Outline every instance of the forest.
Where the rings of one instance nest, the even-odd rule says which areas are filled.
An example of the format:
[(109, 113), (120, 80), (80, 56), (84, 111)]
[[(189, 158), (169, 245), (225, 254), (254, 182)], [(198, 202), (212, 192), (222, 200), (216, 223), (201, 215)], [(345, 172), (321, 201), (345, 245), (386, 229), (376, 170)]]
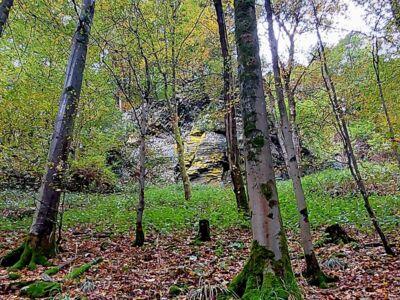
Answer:
[(112, 299), (291, 300), (400, 299), (400, 114), (400, 2), (395, 0), (86, 0), (0, 0), (0, 299)]

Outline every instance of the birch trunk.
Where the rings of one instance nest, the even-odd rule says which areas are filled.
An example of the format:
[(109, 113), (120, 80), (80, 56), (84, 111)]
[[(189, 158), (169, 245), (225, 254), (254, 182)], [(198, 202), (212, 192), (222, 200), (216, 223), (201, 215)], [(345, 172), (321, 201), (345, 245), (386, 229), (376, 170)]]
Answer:
[(242, 271), (231, 283), (230, 287), (239, 297), (244, 298), (248, 296), (267, 299), (273, 295), (287, 299), (290, 295), (296, 299), (301, 299), (291, 266), (287, 245), (286, 237), (281, 218), (270, 144), (269, 133), (259, 53), (259, 45), (257, 33), (257, 24), (254, 0), (235, 0), (235, 32), (238, 55), (239, 69), (240, 99), (242, 107), (244, 134), (244, 144), (247, 179), (247, 185), (251, 214), (251, 219), (253, 239), (253, 245), (250, 256)]
[(369, 200), (369, 195), (359, 169), (357, 160), (354, 154), (350, 136), (343, 111), (340, 107), (334, 83), (332, 80), (327, 63), (324, 45), (321, 36), (319, 28), (320, 26), (316, 7), (313, 4), (313, 8), (316, 30), (321, 67), (321, 71), (325, 86), (332, 109), (343, 144), (346, 155), (348, 159), (348, 165), (353, 178), (358, 186), (359, 191), (363, 198), (365, 207), (372, 223), (376, 231), (380, 237), (384, 248), (387, 254), (394, 255), (394, 253), (389, 244), (380, 226), (374, 211), (371, 206)]
[(382, 106), (389, 131), (389, 136), (392, 146), (393, 155), (397, 161), (398, 166), (400, 169), (400, 163), (399, 142), (395, 138), (394, 129), (391, 120), (387, 107), (386, 102), (383, 91), (382, 82), (380, 76), (380, 64), (379, 49), (378, 40), (376, 37), (372, 47), (372, 56), (374, 71), (379, 92), (379, 98)]
[(310, 283), (318, 285), (324, 285), (326, 280), (325, 276), (322, 272), (319, 265), (313, 248), (311, 231), (305, 197), (301, 181), (301, 174), (296, 156), (296, 151), (294, 145), (292, 133), (285, 104), (284, 93), (279, 64), (279, 59), (276, 39), (273, 27), (273, 14), (270, 0), (265, 0), (265, 6), (267, 17), (269, 42), (271, 53), (276, 95), (280, 117), (280, 128), (281, 128), (284, 140), (284, 147), (288, 156), (287, 160), (289, 176), (291, 178), (297, 203), (297, 207), (299, 214), (299, 222), (301, 234), (301, 244), (305, 255), (306, 265), (307, 265), (306, 274), (310, 279)]
[(5, 26), (9, 15), (9, 13), (13, 5), (14, 0), (3, 0), (0, 6), (0, 37), (2, 37)]
[(297, 162), (300, 169), (301, 161), (301, 148), (299, 135), (296, 120), (297, 115), (296, 104), (294, 93), (290, 85), (290, 77), (289, 75), (287, 76), (283, 76), (285, 93), (286, 93), (288, 101), (289, 113), (289, 121), (295, 152)]
[(240, 165), (240, 159), (237, 136), (236, 115), (234, 99), (232, 67), (232, 60), (229, 51), (228, 41), (225, 21), (223, 9), (221, 0), (214, 0), (214, 4), (216, 12), (219, 31), (219, 35), (224, 67), (223, 75), (224, 83), (224, 88), (223, 92), (225, 107), (225, 113), (224, 117), (227, 145), (227, 153), (232, 181), (238, 209), (245, 211), (248, 211), (248, 202)]
[(48, 155), (48, 161), (41, 185), (32, 224), (25, 245), (24, 253), (14, 267), (21, 268), (28, 264), (32, 268), (37, 264), (41, 264), (45, 263), (47, 257), (54, 255), (56, 250), (55, 241), (55, 233), (60, 197), (62, 186), (62, 179), (68, 156), (76, 110), (81, 91), (90, 31), (91, 26), (94, 13), (95, 0), (84, 0), (82, 9), (76, 31), (73, 38), (70, 56), (66, 72), (63, 92), (61, 96), (58, 113), (55, 124), (54, 130)]

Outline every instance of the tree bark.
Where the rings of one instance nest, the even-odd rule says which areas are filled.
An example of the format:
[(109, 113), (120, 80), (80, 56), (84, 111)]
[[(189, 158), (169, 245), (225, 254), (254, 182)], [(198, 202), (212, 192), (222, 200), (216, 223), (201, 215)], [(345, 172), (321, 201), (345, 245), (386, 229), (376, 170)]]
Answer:
[(223, 93), (225, 108), (225, 113), (224, 117), (227, 145), (227, 152), (232, 182), (236, 199), (238, 209), (245, 211), (248, 211), (248, 202), (244, 182), (241, 171), (239, 150), (238, 146), (236, 120), (236, 113), (234, 99), (232, 67), (232, 60), (229, 51), (228, 41), (225, 21), (223, 9), (221, 0), (214, 0), (214, 4), (216, 12), (219, 31), (219, 35), (224, 67), (223, 74), (224, 86)]
[(145, 206), (145, 200), (144, 196), (145, 186), (145, 176), (146, 168), (145, 170), (146, 150), (146, 138), (147, 116), (147, 111), (146, 102), (142, 101), (141, 117), (140, 130), (140, 136), (139, 159), (139, 198), (137, 210), (136, 226), (136, 230), (135, 239), (134, 245), (141, 247), (144, 243), (144, 235), (142, 223), (143, 218), (143, 214)]
[(391, 9), (394, 20), (398, 30), (400, 31), (400, 4), (398, 0), (390, 0)]
[[(176, 42), (175, 24), (177, 20), (177, 7), (173, 7), (173, 13), (172, 18), (174, 23), (172, 27), (171, 36), (172, 34), (171, 49), (171, 58), (172, 80), (172, 99), (167, 101), (173, 102), (169, 104), (169, 108), (171, 116), (173, 133), (176, 141), (178, 161), (179, 165), (181, 178), (183, 182), (185, 200), (189, 200), (191, 197), (191, 183), (187, 171), (185, 161), (185, 152), (184, 145), (179, 125), (179, 115), (177, 109), (177, 77), (176, 73), (177, 65)], [(177, 5), (179, 6), (180, 2), (178, 1)]]
[(301, 233), (301, 244), (305, 255), (307, 267), (306, 275), (310, 277), (312, 283), (318, 285), (325, 284), (326, 279), (320, 268), (313, 248), (311, 231), (305, 197), (301, 181), (301, 173), (298, 165), (291, 127), (289, 121), (284, 96), (284, 92), (279, 64), (279, 59), (276, 39), (273, 26), (273, 12), (270, 0), (266, 0), (265, 5), (268, 27), (269, 44), (271, 52), (277, 103), (279, 110), (281, 127), (284, 140), (284, 146), (288, 155), (287, 164), (289, 175), (292, 181), (294, 191), (297, 202), (297, 207), (299, 214), (299, 221)]
[(250, 256), (241, 273), (231, 282), (230, 287), (239, 297), (244, 298), (250, 295), (255, 298), (263, 295), (263, 299), (268, 299), (279, 290), (279, 296), (286, 299), (291, 294), (296, 299), (300, 299), (297, 286), (291, 266), (285, 232), (282, 224), (270, 146), (269, 132), (259, 52), (259, 43), (257, 33), (257, 24), (254, 0), (234, 0), (235, 12), (235, 34), (238, 54), (240, 93), (244, 133), (244, 144), (247, 179), (247, 185), (251, 214), (251, 219), (253, 239), (253, 245)]
[(3, 0), (0, 6), (0, 38), (2, 37), (4, 29), (5, 26), (9, 15), (9, 13), (13, 5), (14, 0)]
[(395, 135), (394, 130), (388, 110), (386, 102), (383, 91), (382, 82), (380, 76), (380, 64), (379, 49), (378, 40), (376, 36), (372, 46), (372, 59), (376, 81), (378, 87), (379, 93), (379, 97), (384, 113), (389, 131), (389, 136), (391, 143), (393, 155), (397, 161), (398, 166), (400, 169), (400, 163), (399, 142), (395, 140)]
[(25, 249), (20, 260), (16, 265), (18, 269), (28, 264), (32, 267), (37, 263), (43, 263), (47, 257), (55, 254), (55, 231), (61, 192), (62, 188), (62, 178), (66, 166), (75, 116), (78, 103), (81, 91), (90, 31), (94, 13), (95, 0), (84, 0), (82, 9), (76, 31), (73, 38), (70, 57), (68, 63), (63, 91), (60, 101), (58, 114), (56, 120), (48, 156), (48, 163), (42, 181), (38, 199), (36, 202), (36, 208), (35, 213), (28, 237), (25, 243)]
[(359, 170), (358, 163), (354, 153), (349, 132), (343, 111), (339, 103), (334, 83), (331, 77), (330, 71), (327, 64), (325, 49), (319, 29), (320, 25), (318, 17), (317, 8), (313, 2), (313, 9), (318, 45), (319, 56), (321, 64), (321, 71), (325, 87), (332, 109), (336, 122), (337, 127), (341, 138), (348, 161), (349, 169), (356, 183), (364, 201), (364, 205), (371, 221), (376, 231), (380, 237), (384, 248), (387, 254), (394, 255), (394, 252), (391, 248), (380, 226), (376, 216), (369, 202), (369, 194), (367, 190), (363, 179)]

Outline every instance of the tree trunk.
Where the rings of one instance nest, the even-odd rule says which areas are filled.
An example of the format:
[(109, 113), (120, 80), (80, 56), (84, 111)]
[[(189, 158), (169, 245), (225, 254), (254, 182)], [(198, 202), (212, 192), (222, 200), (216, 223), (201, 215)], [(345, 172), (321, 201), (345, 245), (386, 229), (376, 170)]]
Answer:
[(296, 120), (297, 115), (296, 104), (294, 93), (290, 85), (290, 76), (283, 76), (285, 93), (286, 93), (288, 101), (289, 113), (289, 119), (290, 129), (292, 134), (292, 138), (294, 146), (296, 158), (298, 164), (300, 169), (301, 161), (301, 148), (299, 135)]
[(214, 0), (214, 4), (216, 12), (219, 30), (219, 34), (222, 54), (224, 67), (223, 75), (224, 83), (224, 89), (223, 91), (225, 107), (225, 113), (224, 117), (227, 145), (227, 153), (232, 181), (238, 209), (245, 211), (248, 211), (248, 202), (240, 165), (240, 159), (237, 136), (235, 103), (233, 97), (234, 94), (233, 89), (233, 80), (231, 56), (229, 52), (227, 33), (223, 9), (221, 0)]
[[(177, 107), (177, 77), (176, 73), (177, 65), (176, 43), (175, 28), (175, 23), (177, 19), (177, 13), (178, 9), (174, 8), (172, 17), (174, 22), (172, 29), (171, 36), (172, 34), (171, 43), (171, 58), (172, 80), (172, 97), (170, 105), (169, 103), (169, 108), (172, 120), (172, 127), (174, 136), (176, 141), (178, 161), (179, 165), (181, 178), (183, 183), (184, 190), (185, 200), (189, 200), (191, 197), (191, 183), (187, 171), (185, 161), (185, 152), (184, 145), (179, 125), (179, 117)], [(181, 4), (178, 2), (178, 6)]]
[(140, 136), (139, 159), (139, 198), (137, 210), (136, 226), (136, 230), (135, 239), (134, 245), (141, 247), (144, 243), (144, 234), (142, 225), (143, 215), (145, 204), (144, 192), (145, 188), (145, 176), (146, 168), (145, 170), (146, 150), (146, 145), (145, 141), (146, 137), (147, 119), (146, 103), (143, 100), (142, 105), (141, 113)]
[(378, 41), (377, 36), (372, 46), (372, 56), (374, 71), (379, 92), (379, 96), (385, 116), (389, 131), (389, 135), (391, 143), (393, 154), (397, 161), (398, 166), (400, 169), (400, 163), (399, 142), (395, 138), (394, 128), (393, 127), (387, 107), (385, 98), (384, 96), (382, 84), (380, 76), (380, 65), (379, 48)]
[(4, 29), (5, 26), (9, 15), (9, 13), (13, 5), (13, 0), (3, 0), (0, 6), (0, 37), (2, 37)]
[(62, 179), (68, 157), (70, 143), (76, 111), (81, 90), (82, 84), (91, 25), (94, 13), (95, 0), (84, 0), (82, 9), (76, 31), (73, 38), (70, 57), (67, 68), (63, 91), (60, 102), (48, 156), (48, 163), (42, 181), (38, 199), (36, 202), (36, 210), (27, 240), (26, 239), (24, 252), (14, 267), (21, 268), (28, 264), (33, 269), (36, 263), (43, 264), (46, 258), (55, 254), (55, 231), (58, 213), (58, 209), (62, 187)]
[(177, 113), (178, 112), (173, 112), (172, 117), (171, 115), (172, 120), (172, 124), (173, 132), (176, 144), (177, 150), (178, 161), (181, 179), (182, 179), (184, 190), (185, 200), (190, 200), (191, 196), (191, 185), (189, 177), (187, 173), (187, 169), (185, 163), (184, 154), (185, 156), (184, 147), (184, 146), (179, 126), (179, 117)]
[(384, 248), (387, 254), (394, 255), (394, 253), (389, 244), (381, 228), (374, 212), (369, 202), (369, 195), (367, 191), (362, 177), (358, 167), (358, 163), (354, 153), (349, 132), (347, 126), (343, 111), (339, 104), (334, 83), (331, 77), (326, 58), (324, 46), (319, 29), (320, 26), (316, 7), (313, 4), (313, 10), (314, 14), (319, 54), (321, 65), (321, 71), (324, 83), (336, 122), (340, 137), (341, 137), (346, 155), (348, 160), (349, 169), (356, 183), (364, 201), (364, 205), (376, 231), (380, 237)]
[(394, 20), (398, 30), (400, 31), (400, 4), (398, 0), (390, 0), (391, 9)]
[(253, 245), (250, 256), (242, 271), (230, 284), (230, 289), (242, 298), (250, 297), (268, 299), (273, 297), (280, 297), (286, 299), (290, 296), (297, 300), (301, 298), (292, 270), (287, 246), (286, 235), (282, 224), (270, 146), (269, 130), (268, 125), (259, 52), (259, 45), (257, 33), (257, 23), (255, 9), (255, 0), (234, 0), (235, 12), (235, 32), (238, 55), (239, 68), (240, 98), (242, 107), (244, 134), (244, 144), (247, 179), (247, 186), (251, 212), (251, 219), (253, 239)]
[(291, 128), (289, 121), (285, 103), (284, 94), (279, 63), (279, 59), (276, 39), (273, 27), (273, 14), (270, 0), (266, 0), (265, 5), (267, 17), (269, 42), (271, 53), (276, 95), (280, 116), (280, 123), (284, 140), (284, 147), (288, 156), (287, 162), (289, 176), (292, 180), (293, 187), (297, 203), (297, 207), (299, 214), (299, 221), (301, 233), (301, 244), (305, 255), (307, 267), (306, 274), (310, 279), (310, 283), (318, 285), (325, 285), (326, 279), (320, 268), (313, 248), (311, 230), (308, 215), (304, 192), (302, 187), (301, 176), (296, 155)]

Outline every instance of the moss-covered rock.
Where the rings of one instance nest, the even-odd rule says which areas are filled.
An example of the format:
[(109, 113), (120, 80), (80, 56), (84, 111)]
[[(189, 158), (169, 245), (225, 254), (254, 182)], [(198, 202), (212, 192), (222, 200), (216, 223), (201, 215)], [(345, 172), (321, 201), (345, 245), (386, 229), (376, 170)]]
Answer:
[(57, 294), (57, 293), (61, 292), (61, 284), (56, 282), (50, 282), (38, 281), (22, 288), (21, 291), (21, 295), (23, 295), (27, 296), (31, 298), (41, 298), (46, 297)]
[(56, 266), (51, 268), (50, 268), (44, 272), (47, 275), (51, 276), (57, 274), (61, 269), (60, 267)]
[(169, 296), (174, 297), (178, 296), (183, 293), (184, 290), (179, 286), (177, 285), (172, 285), (171, 287), (170, 285), (169, 292)]
[(10, 272), (9, 274), (8, 272), (8, 278), (11, 280), (16, 280), (20, 278), (22, 276), (18, 273), (14, 272)]

